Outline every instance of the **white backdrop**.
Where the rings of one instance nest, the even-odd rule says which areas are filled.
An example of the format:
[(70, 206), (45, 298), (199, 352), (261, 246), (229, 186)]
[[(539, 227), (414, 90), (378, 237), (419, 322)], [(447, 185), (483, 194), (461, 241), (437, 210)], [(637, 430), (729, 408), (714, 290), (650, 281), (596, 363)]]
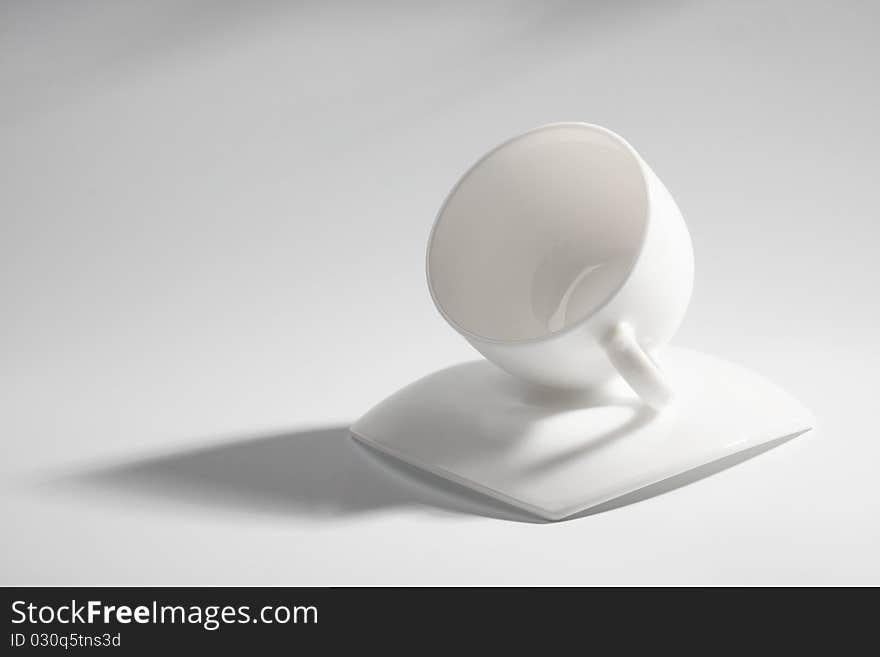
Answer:
[[(0, 11), (0, 280), (3, 584), (395, 584), (880, 583), (880, 450), (875, 421), (880, 325), (877, 198), (880, 92), (879, 5), (868, 2), (474, 2), (160, 2), (4, 2)], [(460, 173), (494, 143), (538, 124), (579, 119), (608, 126), (634, 145), (677, 197), (693, 236), (697, 263), (695, 298), (676, 343), (718, 354), (761, 372), (799, 397), (817, 416), (820, 429), (712, 478), (633, 505), (559, 524), (541, 524), (388, 464), (347, 440), (345, 428), (373, 403), (418, 376), (477, 355), (440, 318), (429, 301), (423, 274), (424, 244), (437, 207)]]

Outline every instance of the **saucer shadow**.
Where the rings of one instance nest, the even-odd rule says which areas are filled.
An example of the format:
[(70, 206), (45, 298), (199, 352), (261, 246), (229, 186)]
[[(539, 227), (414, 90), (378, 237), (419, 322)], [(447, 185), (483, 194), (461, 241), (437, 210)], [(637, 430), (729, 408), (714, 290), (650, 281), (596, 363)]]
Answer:
[[(550, 522), (401, 462), (354, 441), (346, 426), (334, 426), (249, 438), (112, 465), (84, 470), (51, 482), (65, 489), (87, 490), (122, 501), (156, 502), (218, 511), (320, 519), (330, 519), (407, 508), (440, 513), (472, 515), (528, 523)], [(753, 457), (796, 437), (800, 432), (699, 467), (563, 519), (575, 520), (628, 505), (683, 487)]]
[(220, 510), (319, 518), (350, 516), (407, 507), (439, 512), (476, 515), (525, 522), (542, 522), (525, 513), (436, 476), (387, 458), (360, 444), (350, 437), (347, 426), (332, 426), (273, 435), (254, 437), (82, 471), (54, 482), (116, 496)]

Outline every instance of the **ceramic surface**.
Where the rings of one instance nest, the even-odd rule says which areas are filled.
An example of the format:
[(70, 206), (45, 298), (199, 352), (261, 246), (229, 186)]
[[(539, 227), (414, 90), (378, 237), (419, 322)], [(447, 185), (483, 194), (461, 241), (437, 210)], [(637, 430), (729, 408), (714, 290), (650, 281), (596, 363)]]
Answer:
[(668, 191), (634, 149), (618, 135), (601, 127), (582, 123), (562, 123), (541, 127), (502, 144), (475, 164), (454, 187), (437, 216), (427, 247), (427, 276), (432, 297), (443, 317), (483, 355), (515, 376), (540, 384), (582, 389), (612, 379), (617, 369), (650, 406), (663, 407), (673, 391), (650, 356), (669, 341), (686, 312), (693, 284), (693, 256), (690, 238), (680, 212)]
[(619, 380), (592, 392), (543, 388), (519, 381), (485, 361), (465, 363), (439, 371), (409, 385), (373, 408), (351, 427), (353, 437), (396, 458), (547, 519), (561, 519), (698, 468), (722, 462), (725, 458), (778, 444), (813, 427), (811, 414), (795, 399), (759, 375), (714, 357), (679, 348), (668, 348), (661, 363), (681, 401), (660, 414), (650, 410)]

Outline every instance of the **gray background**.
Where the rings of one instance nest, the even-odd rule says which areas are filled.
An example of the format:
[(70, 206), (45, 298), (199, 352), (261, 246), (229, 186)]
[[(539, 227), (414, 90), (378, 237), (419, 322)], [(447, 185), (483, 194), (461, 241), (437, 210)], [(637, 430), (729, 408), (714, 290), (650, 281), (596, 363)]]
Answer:
[[(880, 98), (880, 5), (872, 2), (162, 2), (4, 2), (0, 11), (0, 297), (2, 301), (2, 584), (295, 584), (880, 583), (880, 438), (877, 431), (878, 238), (877, 193)], [(476, 356), (433, 310), (423, 278), (424, 245), (433, 216), (448, 189), (472, 161), (497, 142), (541, 123), (578, 119), (606, 125), (632, 142), (676, 196), (692, 231), (697, 261), (696, 294), (676, 343), (717, 354), (760, 371), (800, 398), (817, 416), (821, 429), (709, 479), (633, 505), (559, 524), (532, 524), (501, 507), (417, 477), (347, 442), (345, 427), (384, 395), (432, 370)]]

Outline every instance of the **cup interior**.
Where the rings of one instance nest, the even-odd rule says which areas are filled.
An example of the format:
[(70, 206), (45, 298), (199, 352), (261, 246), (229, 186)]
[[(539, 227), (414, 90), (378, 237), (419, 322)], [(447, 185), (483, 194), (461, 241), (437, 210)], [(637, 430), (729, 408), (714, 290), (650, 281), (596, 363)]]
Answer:
[(585, 124), (554, 124), (533, 131), (502, 144), (474, 165), (457, 184), (440, 210), (429, 242), (427, 261), (429, 286), (437, 307), (452, 325), (464, 333), (492, 341), (521, 341), (538, 339), (564, 330), (584, 320), (610, 299), (625, 281), (638, 256), (647, 225), (648, 193), (641, 165), (629, 145), (610, 131)]

